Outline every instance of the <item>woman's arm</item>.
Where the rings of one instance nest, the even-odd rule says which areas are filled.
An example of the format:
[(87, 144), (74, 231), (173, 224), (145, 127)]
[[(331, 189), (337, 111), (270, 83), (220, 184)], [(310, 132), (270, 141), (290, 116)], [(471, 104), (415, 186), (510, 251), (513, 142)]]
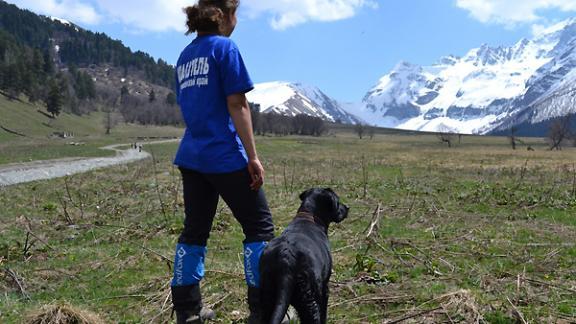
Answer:
[(251, 189), (255, 190), (259, 190), (263, 183), (264, 179), (264, 170), (257, 154), (253, 131), (250, 108), (247, 100), (245, 94), (238, 93), (240, 94), (234, 94), (227, 97), (227, 103), (229, 112), (237, 132), (243, 144), (249, 159), (248, 164), (248, 170), (252, 178)]

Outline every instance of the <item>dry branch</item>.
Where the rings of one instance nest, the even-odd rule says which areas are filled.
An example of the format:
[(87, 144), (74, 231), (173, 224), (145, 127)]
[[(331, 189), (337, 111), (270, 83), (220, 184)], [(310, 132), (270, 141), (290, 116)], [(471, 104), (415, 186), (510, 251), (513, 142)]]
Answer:
[(527, 324), (526, 320), (525, 320), (523, 315), (522, 314), (518, 309), (511, 301), (507, 296), (507, 300), (512, 307), (513, 307), (515, 315), (517, 315), (518, 319), (524, 324)]
[(355, 303), (375, 302), (394, 303), (401, 302), (414, 299), (414, 296), (409, 295), (395, 296), (380, 296), (369, 295), (365, 296), (361, 296), (340, 302), (334, 303), (329, 305), (328, 307), (331, 308), (339, 306), (346, 304)]
[(170, 265), (174, 261), (165, 256), (155, 251), (144, 246), (142, 246), (142, 249), (155, 255), (160, 257), (161, 258), (165, 261), (170, 263)]
[(437, 307), (435, 308), (419, 312), (414, 314), (408, 315), (398, 319), (385, 322), (383, 323), (387, 324), (391, 324), (400, 323), (410, 319), (422, 316), (433, 312), (439, 310), (443, 308), (444, 307)]
[(31, 300), (30, 296), (28, 295), (23, 286), (17, 274), (12, 270), (8, 268), (4, 270), (12, 279), (17, 285), (19, 289), (22, 296), (28, 300)]
[(374, 212), (372, 216), (372, 219), (367, 231), (366, 238), (368, 238), (372, 235), (375, 228), (379, 228), (379, 224), (381, 217), (381, 208), (382, 206), (380, 202), (374, 211)]

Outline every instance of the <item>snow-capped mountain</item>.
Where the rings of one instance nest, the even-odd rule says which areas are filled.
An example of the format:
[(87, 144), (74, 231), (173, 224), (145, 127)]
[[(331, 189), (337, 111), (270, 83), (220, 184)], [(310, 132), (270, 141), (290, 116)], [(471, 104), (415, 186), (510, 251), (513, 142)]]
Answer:
[(316, 87), (306, 86), (299, 83), (279, 82), (269, 82), (255, 85), (255, 89), (247, 94), (248, 100), (252, 102), (260, 105), (261, 112), (268, 113), (272, 112), (289, 116), (295, 116), (300, 114), (304, 114), (321, 118), (327, 121), (334, 122), (339, 121), (343, 123), (356, 124), (360, 119), (344, 110), (339, 102), (329, 97)]
[(576, 78), (576, 19), (571, 19), (551, 27), (541, 32), (532, 39), (523, 39), (511, 47), (492, 47), (485, 45), (470, 51), (463, 57), (448, 56), (431, 66), (424, 67), (404, 62), (399, 63), (391, 72), (383, 77), (365, 96), (362, 107), (354, 112), (365, 119), (374, 120), (381, 126), (415, 130), (485, 134), (495, 130), (506, 128), (522, 123), (534, 123), (575, 112)]

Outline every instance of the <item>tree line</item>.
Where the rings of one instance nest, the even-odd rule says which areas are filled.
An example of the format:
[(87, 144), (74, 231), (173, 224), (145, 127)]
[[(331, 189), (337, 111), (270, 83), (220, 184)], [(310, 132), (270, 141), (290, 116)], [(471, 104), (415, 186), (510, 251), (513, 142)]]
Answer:
[(322, 136), (327, 130), (326, 125), (323, 119), (302, 114), (294, 116), (288, 116), (275, 113), (264, 113), (262, 112), (259, 104), (250, 103), (250, 106), (254, 133), (258, 135), (268, 135), (285, 136), (292, 135), (317, 136)]
[(0, 90), (11, 99), (18, 99), (23, 93), (31, 103), (42, 102), (46, 105), (47, 110), (54, 118), (63, 110), (77, 114), (81, 114), (88, 109), (82, 107), (97, 97), (95, 84), (92, 78), (86, 73), (80, 71), (73, 65), (66, 69), (57, 70), (49, 52), (23, 45), (18, 42), (9, 34), (0, 29)]

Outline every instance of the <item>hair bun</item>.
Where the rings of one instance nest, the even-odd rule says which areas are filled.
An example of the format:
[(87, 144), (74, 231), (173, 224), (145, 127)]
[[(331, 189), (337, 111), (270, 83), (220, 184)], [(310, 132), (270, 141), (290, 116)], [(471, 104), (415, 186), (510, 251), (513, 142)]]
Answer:
[(186, 24), (188, 28), (186, 35), (197, 32), (212, 32), (219, 33), (220, 29), (226, 18), (225, 13), (227, 14), (235, 10), (239, 4), (239, 0), (200, 0), (196, 5), (187, 7), (183, 9), (184, 12), (187, 16), (187, 20)]

